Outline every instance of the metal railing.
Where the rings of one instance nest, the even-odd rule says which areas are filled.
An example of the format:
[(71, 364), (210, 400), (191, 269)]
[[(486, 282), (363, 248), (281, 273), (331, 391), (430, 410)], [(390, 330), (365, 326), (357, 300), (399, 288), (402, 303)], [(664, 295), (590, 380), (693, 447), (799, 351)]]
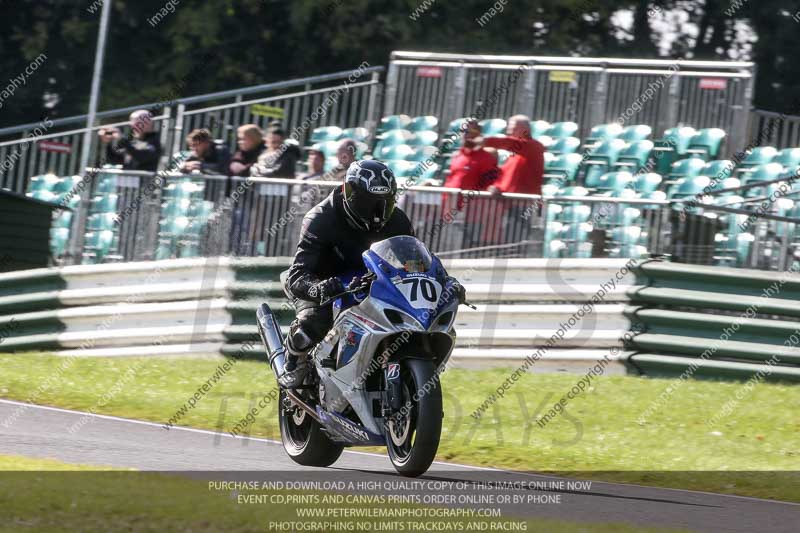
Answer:
[[(748, 113), (752, 102), (754, 64), (749, 62), (634, 60), (607, 58), (586, 58), (449, 54), (397, 51), (392, 53), (386, 84), (384, 114), (435, 115), (445, 124), (454, 119), (466, 116), (481, 118), (507, 117), (517, 112), (548, 121), (573, 121), (581, 125), (580, 136), (584, 138), (592, 126), (615, 121), (625, 115), (625, 124), (649, 124), (658, 135), (666, 129), (681, 124), (697, 128), (718, 127), (728, 131), (727, 151), (732, 152), (745, 146)], [(625, 114), (634, 104), (637, 108), (630, 116)]]
[(800, 116), (755, 109), (751, 112), (749, 130), (748, 134), (750, 142), (753, 146), (772, 146), (779, 149), (800, 147)]
[[(605, 196), (546, 196), (510, 193), (498, 194), (441, 187), (401, 186), (398, 204), (412, 221), (416, 235), (436, 253), (451, 258), (503, 257), (586, 258), (592, 257), (637, 258), (666, 255), (676, 262), (785, 270), (800, 260), (800, 219), (789, 216), (788, 199), (767, 202), (767, 209), (757, 193), (770, 183), (740, 186), (745, 196), (725, 196), (735, 204), (710, 203), (712, 195), (663, 200)], [(107, 169), (86, 169), (92, 183), (78, 192), (82, 200), (72, 219), (70, 252), (59, 259), (61, 263), (128, 261), (208, 256), (292, 256), (297, 245), (302, 219), (306, 212), (339, 186), (339, 182), (273, 178), (214, 176), (193, 174), (135, 172)]]
[[(149, 109), (155, 116), (155, 124), (163, 150), (161, 168), (165, 166), (172, 154), (182, 148), (185, 134), (194, 128), (207, 127), (233, 149), (236, 141), (236, 127), (251, 122), (264, 126), (270, 120), (280, 120), (287, 130), (299, 135), (298, 141), (304, 144), (314, 127), (330, 124), (373, 127), (378, 118), (381, 90), (380, 74), (385, 68), (381, 66), (370, 67), (363, 64), (353, 70), (303, 78), (184, 98), (177, 98), (97, 113), (98, 120), (113, 119), (90, 129), (94, 131), (111, 126), (119, 127), (124, 137), (130, 130), (127, 120), (129, 112), (140, 109)], [(0, 187), (24, 194), (31, 176), (52, 173), (62, 176), (80, 173), (80, 156), (84, 140), (86, 115), (50, 120), (45, 128), (41, 122), (0, 129), (0, 163), (7, 162), (0, 176)], [(89, 158), (93, 165), (101, 166), (105, 161), (103, 146), (93, 135)]]

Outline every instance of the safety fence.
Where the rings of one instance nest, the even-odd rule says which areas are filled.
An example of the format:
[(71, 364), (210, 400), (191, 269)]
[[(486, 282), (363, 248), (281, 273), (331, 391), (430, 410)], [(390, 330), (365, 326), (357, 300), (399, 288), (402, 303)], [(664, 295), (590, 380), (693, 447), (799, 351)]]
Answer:
[(796, 305), (800, 297), (800, 274), (796, 268), (777, 275), (765, 272), (679, 264), (657, 261), (645, 261), (634, 268), (637, 286), (629, 291), (630, 307), (626, 312), (636, 333), (625, 346), (633, 352), (627, 362), (644, 374), (674, 376), (686, 379), (693, 377), (711, 377), (800, 382), (800, 306)]
[[(379, 75), (385, 68), (364, 63), (352, 70), (183, 98), (179, 93), (186, 80), (167, 91), (162, 101), (97, 113), (97, 120), (103, 124), (91, 128), (89, 164), (98, 166), (105, 162), (104, 146), (94, 134), (102, 128), (117, 127), (123, 137), (130, 135), (128, 116), (133, 110), (148, 109), (154, 116), (154, 127), (164, 151), (160, 168), (166, 168), (171, 155), (183, 149), (185, 135), (194, 128), (209, 128), (216, 139), (222, 139), (232, 150), (236, 143), (236, 127), (252, 122), (264, 128), (270, 121), (279, 120), (285, 129), (301, 143), (305, 143), (315, 127), (330, 125), (349, 127), (366, 126), (373, 129), (378, 117), (382, 86)], [(59, 175), (78, 174), (82, 168), (80, 159), (86, 132), (86, 116), (82, 115), (0, 129), (0, 187), (21, 193), (25, 192), (30, 177), (51, 172)]]
[(751, 105), (754, 80), (754, 63), (746, 62), (684, 61), (526, 56), (475, 55), (396, 51), (391, 55), (386, 84), (384, 114), (435, 115), (445, 124), (454, 119), (467, 116), (480, 118), (505, 117), (519, 113), (551, 122), (571, 121), (581, 125), (580, 138), (585, 137), (593, 125), (619, 121), (625, 124), (649, 124), (657, 133), (678, 125), (690, 125), (696, 128), (719, 127), (729, 132), (727, 151), (732, 154), (746, 145), (748, 115)]
[[(279, 273), (289, 267), (290, 258), (244, 258), (215, 257), (112, 264), (74, 266), (0, 274), (0, 330), (9, 333), (0, 345), (4, 352), (52, 351), (64, 356), (147, 356), (221, 354), (264, 359), (255, 323), (256, 306), (267, 301), (285, 332), (294, 314), (279, 282)], [(567, 323), (603, 284), (609, 287), (601, 302), (594, 306), (591, 320), (574, 328), (538, 362), (534, 371), (563, 371), (572, 368), (585, 369), (612, 353), (611, 361), (624, 363), (620, 339), (629, 326), (623, 312), (632, 277), (624, 260), (460, 259), (443, 261), (448, 273), (463, 281), (477, 310), (461, 307), (455, 325), (459, 335), (452, 359), (463, 364), (516, 364), (542, 345), (562, 323)], [(617, 364), (608, 372), (625, 373), (624, 365)]]
[[(667, 255), (675, 262), (785, 270), (800, 260), (800, 219), (782, 215), (780, 201), (759, 213), (744, 205), (719, 205), (699, 203), (693, 196), (672, 200), (643, 199), (627, 194), (586, 196), (587, 190), (577, 187), (563, 189), (568, 196), (544, 196), (509, 193), (495, 195), (488, 192), (414, 185), (401, 180), (398, 203), (412, 221), (416, 235), (433, 251), (447, 258), (511, 257), (526, 258), (642, 258)], [(304, 214), (340, 184), (326, 181), (135, 172), (112, 169), (91, 169), (79, 195), (81, 199), (73, 212), (57, 214), (54, 232), (63, 239), (52, 248), (59, 264), (91, 263), (216, 256), (293, 256)]]

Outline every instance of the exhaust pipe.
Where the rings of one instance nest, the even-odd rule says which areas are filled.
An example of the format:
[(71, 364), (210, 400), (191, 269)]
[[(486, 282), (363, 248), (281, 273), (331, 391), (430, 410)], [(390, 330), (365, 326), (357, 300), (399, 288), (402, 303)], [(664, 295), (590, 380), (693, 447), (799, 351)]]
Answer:
[(262, 341), (266, 349), (270, 365), (277, 378), (284, 374), (285, 362), (285, 351), (283, 335), (271, 309), (265, 302), (259, 305), (256, 313), (259, 333)]

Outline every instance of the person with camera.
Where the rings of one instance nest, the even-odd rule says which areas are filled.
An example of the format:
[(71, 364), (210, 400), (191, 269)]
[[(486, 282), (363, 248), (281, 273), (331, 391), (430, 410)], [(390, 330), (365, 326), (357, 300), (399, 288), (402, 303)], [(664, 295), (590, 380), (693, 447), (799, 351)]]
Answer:
[(98, 132), (100, 142), (105, 145), (106, 157), (105, 163), (118, 165), (122, 165), (125, 170), (156, 171), (162, 151), (161, 145), (157, 133), (153, 131), (152, 114), (146, 110), (137, 110), (129, 116), (131, 131), (128, 136), (123, 137), (119, 129), (114, 127), (101, 128)]

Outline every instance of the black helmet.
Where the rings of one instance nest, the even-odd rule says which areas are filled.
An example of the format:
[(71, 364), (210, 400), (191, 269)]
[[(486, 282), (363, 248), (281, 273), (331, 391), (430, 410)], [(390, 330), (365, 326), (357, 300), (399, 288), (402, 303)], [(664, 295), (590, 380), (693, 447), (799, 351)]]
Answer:
[(354, 161), (347, 170), (343, 187), (344, 205), (345, 212), (351, 224), (360, 229), (371, 231), (378, 231), (385, 225), (391, 216), (395, 206), (397, 187), (394, 173), (384, 164), (375, 160)]

